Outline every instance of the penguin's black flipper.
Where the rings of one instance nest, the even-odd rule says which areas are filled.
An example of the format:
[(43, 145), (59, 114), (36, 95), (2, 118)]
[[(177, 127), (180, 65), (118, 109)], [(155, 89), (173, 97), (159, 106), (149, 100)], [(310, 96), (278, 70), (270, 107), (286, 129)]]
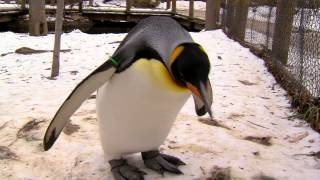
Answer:
[[(192, 99), (194, 99), (195, 107), (196, 112), (198, 116), (203, 116), (206, 112), (207, 114), (207, 110), (203, 101), (199, 97), (194, 95), (195, 94), (192, 94), (194, 98)], [(211, 85), (210, 80), (207, 80), (206, 89), (207, 94), (208, 98), (208, 104), (210, 104), (211, 105), (213, 101), (212, 89)]]
[(43, 142), (44, 150), (50, 149), (66, 124), (69, 119), (72, 115), (89, 96), (96, 90), (110, 79), (116, 70), (116, 66), (114, 60), (109, 60), (99, 67), (89, 75), (81, 82), (79, 83), (64, 102), (59, 109), (55, 115), (48, 128), (46, 131)]

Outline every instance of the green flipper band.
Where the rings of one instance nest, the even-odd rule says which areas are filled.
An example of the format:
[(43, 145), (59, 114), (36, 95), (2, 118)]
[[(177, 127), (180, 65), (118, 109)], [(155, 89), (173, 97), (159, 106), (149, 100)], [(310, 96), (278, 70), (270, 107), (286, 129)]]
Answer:
[(113, 58), (111, 57), (109, 57), (110, 62), (116, 66), (118, 66), (119, 63)]

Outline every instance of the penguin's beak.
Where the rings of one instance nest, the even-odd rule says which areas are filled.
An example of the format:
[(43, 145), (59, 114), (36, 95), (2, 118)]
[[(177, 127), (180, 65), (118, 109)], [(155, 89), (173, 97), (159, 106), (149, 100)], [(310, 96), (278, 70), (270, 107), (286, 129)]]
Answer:
[[(207, 111), (210, 117), (212, 121), (213, 119), (211, 107), (212, 99), (211, 85), (208, 82), (206, 86), (202, 81), (198, 85), (194, 85), (188, 82), (186, 84), (188, 89), (191, 91), (193, 96), (196, 108), (196, 111), (199, 116), (204, 115)], [(207, 86), (211, 86), (209, 87), (205, 87)], [(211, 92), (208, 92), (209, 91)]]

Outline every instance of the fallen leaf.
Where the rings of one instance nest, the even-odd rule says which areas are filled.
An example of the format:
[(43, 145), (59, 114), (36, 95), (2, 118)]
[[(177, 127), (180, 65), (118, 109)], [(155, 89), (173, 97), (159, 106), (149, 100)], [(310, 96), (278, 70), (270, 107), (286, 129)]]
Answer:
[(247, 80), (238, 80), (239, 82), (243, 84), (248, 86), (257, 85), (257, 83), (254, 83)]
[(243, 139), (250, 141), (260, 144), (267, 146), (271, 146), (273, 144), (269, 141), (271, 141), (271, 137), (269, 136), (263, 137), (247, 136)]

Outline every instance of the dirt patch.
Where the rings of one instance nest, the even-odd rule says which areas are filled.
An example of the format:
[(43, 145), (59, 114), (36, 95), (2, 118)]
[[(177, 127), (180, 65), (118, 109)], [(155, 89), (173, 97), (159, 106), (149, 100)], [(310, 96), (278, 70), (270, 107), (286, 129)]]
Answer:
[(253, 175), (252, 180), (276, 180), (276, 178), (262, 174), (259, 174), (254, 176)]
[(218, 167), (219, 166), (214, 166), (212, 170), (211, 171), (211, 177), (207, 178), (207, 180), (231, 180), (231, 169), (230, 167), (226, 168)]
[(40, 129), (40, 124), (44, 122), (45, 122), (45, 120), (41, 120), (33, 119), (27, 123), (19, 130), (17, 134), (17, 138), (20, 139), (20, 138), (24, 139), (28, 141), (41, 140), (42, 138), (39, 131)]
[(204, 124), (210, 125), (211, 126), (215, 126), (223, 128), (230, 130), (232, 129), (227, 126), (223, 124), (222, 124), (215, 120), (211, 120), (210, 118), (200, 118), (198, 119), (199, 121), (200, 122)]
[(7, 127), (8, 123), (9, 122), (6, 122), (0, 126), (0, 130), (1, 130)]
[[(20, 54), (27, 55), (31, 54), (42, 53), (53, 52), (53, 50), (37, 50), (27, 47), (22, 47), (17, 49), (16, 48), (15, 52), (10, 52), (2, 54), (0, 55), (3, 56), (4, 56), (15, 53)], [(70, 49), (66, 49), (64, 50), (60, 50), (60, 52), (69, 52), (72, 50)]]
[(80, 129), (80, 126), (76, 124), (74, 124), (70, 121), (69, 121), (64, 128), (63, 131), (66, 135), (70, 135), (76, 132)]
[(94, 110), (88, 110), (84, 109), (84, 110), (77, 112), (79, 113), (74, 114), (74, 116), (81, 116), (95, 114), (96, 112), (95, 108)]
[(17, 160), (18, 158), (18, 156), (7, 147), (5, 146), (0, 146), (0, 160), (10, 159)]
[(263, 137), (247, 136), (243, 139), (246, 140), (251, 141), (259, 144), (267, 146), (271, 146), (272, 145), (271, 141), (271, 137), (269, 136)]

